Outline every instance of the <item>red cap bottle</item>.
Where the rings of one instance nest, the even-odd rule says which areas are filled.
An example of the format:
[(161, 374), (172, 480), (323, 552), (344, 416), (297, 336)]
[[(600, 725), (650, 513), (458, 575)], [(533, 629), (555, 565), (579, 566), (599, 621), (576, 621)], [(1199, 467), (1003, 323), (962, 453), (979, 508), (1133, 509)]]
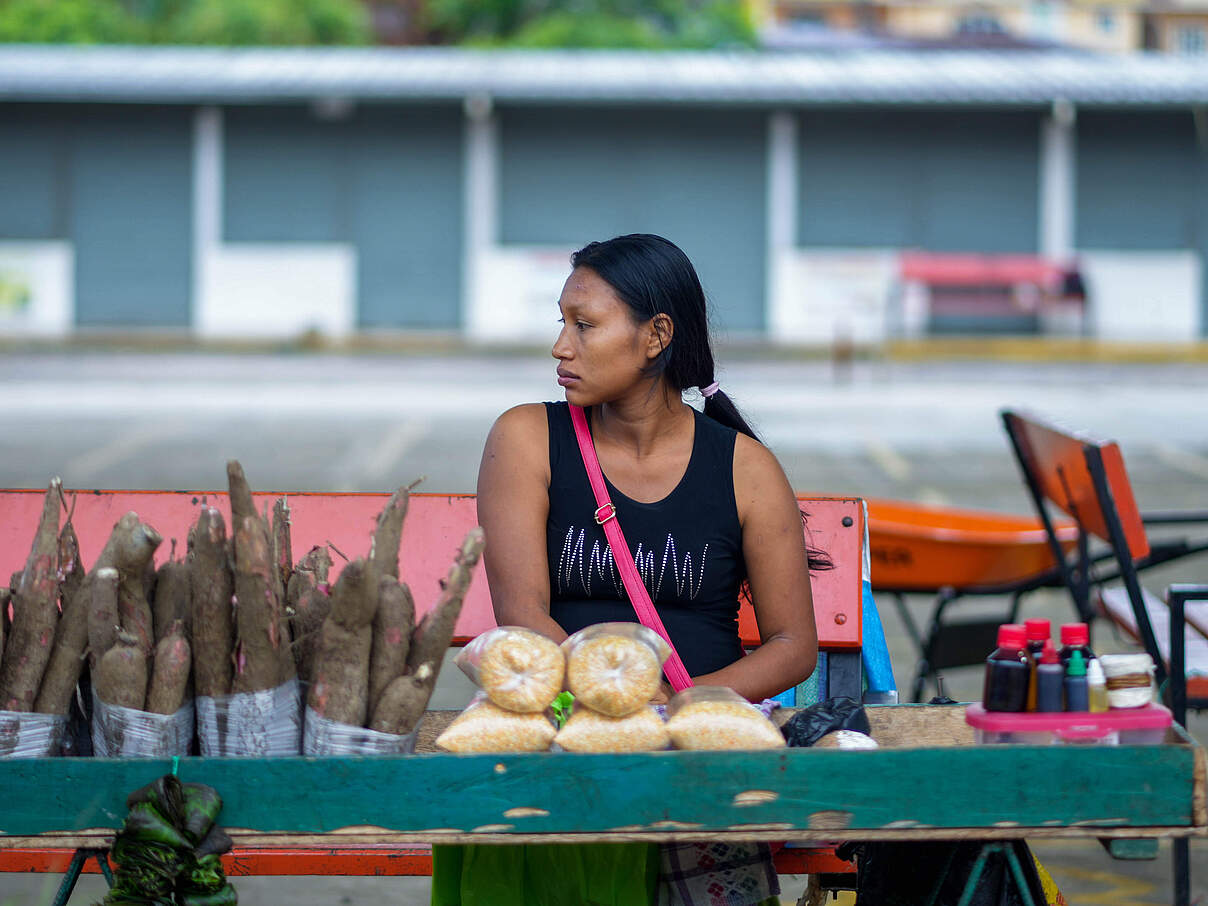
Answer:
[(1064, 668), (1068, 666), (1073, 651), (1077, 650), (1081, 652), (1083, 661), (1087, 663), (1096, 656), (1089, 645), (1089, 626), (1085, 623), (1071, 623), (1062, 625), (1060, 629), (1060, 636), (1062, 644), (1059, 654), (1060, 662)]
[(999, 626), (997, 634), (998, 648), (987, 658), (983, 691), (983, 705), (987, 711), (1020, 712), (1026, 710), (1029, 686), (1029, 658), (1026, 652), (1026, 631), (1024, 626), (1019, 624), (1004, 624)]
[(1072, 623), (1070, 624), (1063, 624), (1060, 629), (1060, 638), (1063, 646), (1081, 646), (1089, 643), (1089, 629), (1087, 623)]

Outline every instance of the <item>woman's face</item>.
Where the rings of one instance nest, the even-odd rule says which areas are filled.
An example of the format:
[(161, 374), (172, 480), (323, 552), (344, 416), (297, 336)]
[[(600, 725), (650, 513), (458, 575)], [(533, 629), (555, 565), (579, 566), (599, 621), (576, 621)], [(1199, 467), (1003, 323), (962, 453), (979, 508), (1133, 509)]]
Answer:
[(563, 326), (551, 352), (558, 361), (558, 382), (565, 389), (567, 401), (583, 407), (618, 400), (643, 380), (643, 369), (650, 363), (651, 323), (635, 324), (629, 306), (620, 300), (610, 285), (589, 268), (575, 268), (566, 281), (559, 302)]

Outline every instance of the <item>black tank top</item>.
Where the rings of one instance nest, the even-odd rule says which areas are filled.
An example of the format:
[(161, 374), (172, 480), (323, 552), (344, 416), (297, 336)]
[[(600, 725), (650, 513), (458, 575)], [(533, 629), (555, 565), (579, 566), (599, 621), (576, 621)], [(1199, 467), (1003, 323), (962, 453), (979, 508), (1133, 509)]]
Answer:
[[(679, 485), (658, 503), (640, 503), (625, 496), (605, 479), (632, 557), (671, 638), (691, 676), (699, 676), (729, 665), (742, 656), (737, 623), (739, 587), (746, 574), (733, 482), (733, 461), (736, 432), (695, 410), (695, 433), (689, 464)], [(596, 504), (576, 440), (567, 403), (546, 403), (551, 480), (547, 543), (550, 570), (551, 616), (568, 634), (594, 623), (613, 621), (637, 622), (602, 528), (593, 521)]]

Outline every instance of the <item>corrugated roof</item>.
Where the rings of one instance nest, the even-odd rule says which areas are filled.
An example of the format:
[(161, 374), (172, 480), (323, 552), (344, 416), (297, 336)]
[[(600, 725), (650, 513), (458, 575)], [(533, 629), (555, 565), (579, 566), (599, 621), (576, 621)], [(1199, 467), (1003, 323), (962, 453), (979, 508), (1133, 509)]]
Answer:
[(833, 104), (1039, 105), (1062, 99), (1085, 105), (1173, 106), (1208, 103), (1208, 61), (1154, 54), (1108, 55), (1069, 51), (1036, 51), (855, 49), (838, 51), (786, 52), (489, 51), (454, 48), (269, 48), (99, 47), (0, 45), (0, 100), (189, 103), (293, 102), (335, 97), (362, 100), (456, 100), (483, 92), (502, 102)]

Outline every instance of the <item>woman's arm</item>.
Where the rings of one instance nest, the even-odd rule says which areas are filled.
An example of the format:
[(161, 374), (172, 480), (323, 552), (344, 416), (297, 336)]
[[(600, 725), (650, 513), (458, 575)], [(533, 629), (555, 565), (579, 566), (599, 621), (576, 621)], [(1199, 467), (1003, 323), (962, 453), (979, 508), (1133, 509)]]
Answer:
[(742, 434), (737, 436), (734, 458), (734, 485), (751, 593), (762, 643), (753, 653), (722, 669), (694, 679), (697, 684), (729, 686), (747, 698), (756, 701), (781, 692), (805, 680), (813, 672), (817, 657), (817, 633), (811, 597), (804, 532), (796, 497), (778, 461), (766, 447)]
[(479, 472), (477, 495), (478, 520), (484, 529), (486, 541), (483, 557), (497, 624), (523, 626), (539, 632), (560, 643), (567, 635), (549, 615), (550, 592), (546, 536), (549, 485), (548, 424), (543, 404), (527, 404), (510, 409), (498, 418), (487, 437)]

